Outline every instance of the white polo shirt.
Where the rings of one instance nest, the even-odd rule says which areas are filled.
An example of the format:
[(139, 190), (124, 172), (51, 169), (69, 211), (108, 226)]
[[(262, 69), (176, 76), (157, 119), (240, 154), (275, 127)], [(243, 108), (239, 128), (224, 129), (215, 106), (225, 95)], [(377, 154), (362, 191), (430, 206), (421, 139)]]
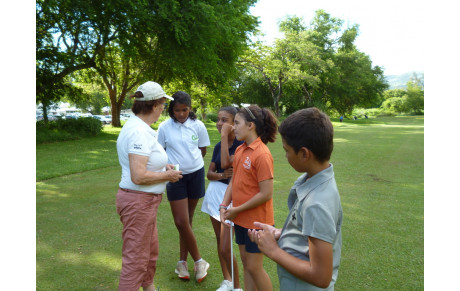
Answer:
[(171, 118), (161, 123), (158, 129), (158, 141), (166, 150), (170, 164), (180, 164), (180, 170), (185, 174), (189, 174), (201, 169), (204, 165), (204, 161), (199, 147), (206, 147), (210, 145), (210, 140), (205, 125), (199, 119), (193, 120), (189, 117), (183, 124), (179, 122), (176, 122)]
[(162, 145), (157, 142), (157, 132), (154, 130), (142, 120), (136, 116), (132, 116), (124, 125), (117, 139), (117, 149), (119, 161), (122, 168), (122, 173), (121, 180), (119, 187), (133, 190), (159, 194), (164, 193), (167, 182), (160, 183), (149, 185), (137, 185), (132, 182), (129, 164), (129, 154), (133, 154), (150, 157), (147, 163), (147, 170), (154, 172), (164, 172), (168, 159), (166, 153)]

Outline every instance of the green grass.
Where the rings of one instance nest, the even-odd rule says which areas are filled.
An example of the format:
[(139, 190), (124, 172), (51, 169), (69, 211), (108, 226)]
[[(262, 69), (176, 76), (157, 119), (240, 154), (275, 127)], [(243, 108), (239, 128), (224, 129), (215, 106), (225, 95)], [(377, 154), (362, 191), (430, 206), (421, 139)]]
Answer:
[[(424, 117), (410, 117), (392, 117), (364, 119), (340, 123), (334, 119), (335, 137), (335, 146), (331, 161), (334, 165), (337, 182), (341, 196), (344, 215), (342, 257), (336, 290), (423, 290), (424, 240), (424, 153)], [(115, 205), (115, 196), (121, 173), (116, 152), (116, 139), (120, 129), (105, 127), (102, 136), (74, 141), (37, 145), (36, 164), (36, 272), (37, 290), (116, 290), (121, 263), (121, 226)], [(214, 236), (208, 216), (200, 211), (201, 201), (197, 208), (194, 220), (194, 229), (202, 256), (212, 264), (208, 276), (202, 284), (180, 281), (173, 271), (178, 258), (178, 238), (167, 199), (160, 204), (158, 219), (160, 243), (160, 253), (155, 281), (163, 290), (216, 290), (222, 279), (217, 256)], [(299, 174), (294, 171), (285, 160), (280, 138), (273, 144), (268, 144), (275, 160), (275, 175), (274, 192), (276, 225), (281, 227), (288, 212), (286, 200), (289, 189)], [(205, 159), (205, 168), (209, 165), (213, 147), (220, 138), (213, 123), (206, 123), (212, 144)], [(264, 265), (272, 280), (275, 291), (279, 288), (275, 264), (267, 258)], [(189, 256), (189, 268), (192, 272), (192, 261)]]

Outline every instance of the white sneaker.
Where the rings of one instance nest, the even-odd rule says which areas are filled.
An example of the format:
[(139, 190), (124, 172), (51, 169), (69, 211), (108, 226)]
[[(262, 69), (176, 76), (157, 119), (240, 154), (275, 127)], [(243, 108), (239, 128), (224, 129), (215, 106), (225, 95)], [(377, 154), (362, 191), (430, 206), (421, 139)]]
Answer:
[(207, 275), (207, 271), (210, 265), (203, 259), (203, 260), (197, 263), (195, 263), (194, 268), (196, 280), (199, 283), (201, 283)]
[(219, 288), (215, 291), (229, 291), (233, 290), (232, 287), (232, 282), (228, 281), (229, 280), (224, 280), (221, 284)]
[(188, 271), (187, 262), (178, 262), (175, 271), (175, 273), (178, 274), (178, 277), (185, 280), (189, 280), (190, 279), (190, 275)]

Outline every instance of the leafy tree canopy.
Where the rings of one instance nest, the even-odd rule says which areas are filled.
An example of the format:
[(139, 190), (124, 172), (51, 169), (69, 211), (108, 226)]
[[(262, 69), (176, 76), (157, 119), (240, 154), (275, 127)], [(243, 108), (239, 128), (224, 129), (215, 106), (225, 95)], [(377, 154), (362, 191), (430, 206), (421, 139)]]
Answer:
[[(93, 68), (102, 79), (108, 89), (113, 109), (120, 107), (126, 93), (140, 83), (149, 80), (154, 80), (161, 84), (180, 79), (187, 83), (199, 82), (212, 89), (236, 73), (234, 63), (245, 46), (249, 36), (255, 29), (258, 20), (249, 14), (249, 8), (256, 0), (222, 1), (217, 0), (205, 1), (154, 1), (132, 0), (121, 1), (53, 0), (38, 0), (36, 4), (37, 74), (37, 103), (49, 100), (49, 93), (59, 88), (70, 74), (85, 69)], [(110, 88), (119, 88), (114, 92), (110, 92)], [(56, 92), (57, 98), (63, 94)]]

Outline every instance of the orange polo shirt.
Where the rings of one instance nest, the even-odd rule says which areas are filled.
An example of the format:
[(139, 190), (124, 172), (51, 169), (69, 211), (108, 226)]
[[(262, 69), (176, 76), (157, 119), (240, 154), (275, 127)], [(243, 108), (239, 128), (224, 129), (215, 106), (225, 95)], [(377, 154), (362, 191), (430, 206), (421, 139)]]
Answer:
[[(235, 207), (243, 204), (255, 195), (260, 192), (259, 182), (274, 178), (274, 164), (272, 155), (267, 146), (263, 143), (259, 137), (248, 146), (246, 142), (239, 146), (235, 152), (233, 164), (232, 193), (232, 202)], [(255, 208), (239, 213), (233, 221), (236, 224), (245, 228), (255, 228), (253, 224), (254, 221), (265, 223), (270, 225), (274, 225), (274, 220), (273, 199), (269, 200)]]

